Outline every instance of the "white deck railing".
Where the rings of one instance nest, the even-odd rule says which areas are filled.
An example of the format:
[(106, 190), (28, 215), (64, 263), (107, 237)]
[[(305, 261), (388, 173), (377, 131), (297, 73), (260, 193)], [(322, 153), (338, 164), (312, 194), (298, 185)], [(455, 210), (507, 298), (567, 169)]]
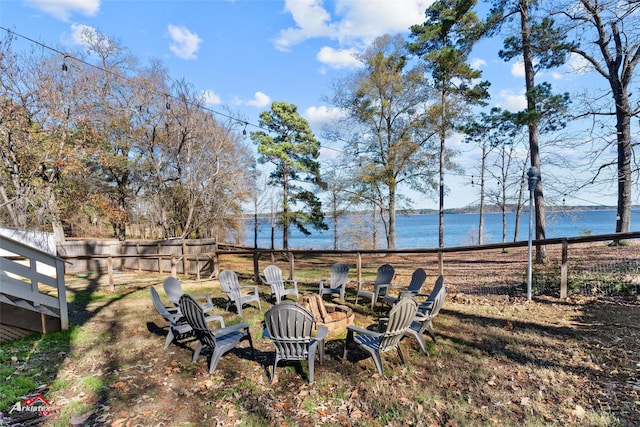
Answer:
[(60, 317), (60, 327), (64, 330), (69, 328), (64, 271), (64, 260), (6, 237), (0, 236), (0, 297), (4, 302), (17, 304), (15, 298), (30, 304), (31, 308), (42, 313)]

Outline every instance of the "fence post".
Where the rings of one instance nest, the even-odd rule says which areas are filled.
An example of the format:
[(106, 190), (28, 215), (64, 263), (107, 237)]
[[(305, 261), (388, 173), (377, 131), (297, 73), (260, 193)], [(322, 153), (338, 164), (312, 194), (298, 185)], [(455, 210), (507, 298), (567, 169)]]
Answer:
[(142, 271), (141, 266), (141, 260), (139, 256), (140, 254), (140, 247), (139, 243), (136, 243), (136, 254), (137, 266), (138, 274), (141, 274)]
[(115, 288), (113, 274), (113, 257), (109, 254), (108, 261), (108, 277), (109, 287), (111, 291), (115, 291)]
[(288, 253), (289, 262), (290, 278), (292, 280), (296, 280), (294, 279), (295, 275), (294, 254), (291, 252)]
[(361, 282), (362, 280), (362, 256), (360, 252), (358, 252), (357, 255), (357, 278), (358, 282)]
[(562, 241), (561, 269), (560, 297), (562, 299), (567, 298), (568, 290), (568, 242), (565, 237)]
[(162, 254), (163, 252), (162, 247), (160, 243), (157, 243), (156, 248), (157, 248), (158, 262), (158, 272), (161, 274), (163, 274), (163, 265)]
[(196, 254), (196, 273), (197, 281), (200, 281), (201, 279), (200, 275), (199, 260), (199, 254), (200, 253)]
[(187, 246), (185, 242), (183, 240), (182, 246), (183, 266), (183, 274), (188, 275), (188, 270), (187, 251)]
[(64, 265), (62, 260), (56, 259), (56, 277), (60, 315), (61, 329), (66, 331), (69, 327), (68, 312), (67, 300), (66, 295), (66, 289), (64, 275)]
[(217, 244), (214, 249), (214, 251), (211, 258), (212, 260), (212, 272), (210, 278), (217, 278), (219, 274), (219, 260), (217, 250)]
[(173, 277), (177, 277), (177, 262), (178, 264), (179, 260), (180, 259), (176, 260), (174, 254), (171, 254), (171, 260), (170, 258), (171, 268), (171, 274)]
[(259, 268), (259, 254), (257, 250), (254, 250), (253, 255), (253, 263), (254, 275), (254, 279), (257, 284), (261, 284)]

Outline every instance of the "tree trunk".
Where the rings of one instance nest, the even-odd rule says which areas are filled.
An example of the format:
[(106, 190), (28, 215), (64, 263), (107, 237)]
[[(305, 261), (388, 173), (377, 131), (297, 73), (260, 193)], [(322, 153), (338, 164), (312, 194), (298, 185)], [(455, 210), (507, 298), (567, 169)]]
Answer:
[(284, 163), (282, 167), (283, 169), (283, 249), (288, 249), (289, 225), (289, 220), (288, 195), (288, 174), (287, 167)]
[(395, 214), (396, 196), (395, 187), (395, 183), (393, 183), (389, 190), (389, 211), (388, 213), (389, 217), (388, 221), (389, 225), (387, 244), (388, 242), (388, 249), (395, 249), (395, 229), (396, 221)]
[(631, 160), (632, 154), (630, 126), (631, 128), (629, 100), (625, 92), (616, 97), (616, 107), (617, 150), (618, 158), (617, 162), (618, 190), (617, 216), (616, 223), (616, 232), (630, 232), (631, 197), (632, 178), (631, 173)]
[(485, 184), (485, 175), (486, 159), (487, 153), (486, 144), (483, 144), (482, 147), (481, 170), (480, 187), (481, 185), (480, 192), (479, 221), (478, 232), (478, 244), (481, 245), (483, 244), (484, 215)]
[[(527, 110), (529, 114), (528, 126), (529, 136), (529, 145), (531, 160), (531, 166), (537, 168), (540, 172), (539, 131), (538, 126), (536, 102), (534, 90), (535, 88), (534, 77), (535, 73), (533, 63), (533, 55), (531, 43), (531, 31), (529, 19), (529, 0), (520, 0), (521, 26), (521, 30), (523, 54), (523, 59), (525, 71)], [(536, 239), (544, 239), (546, 226), (545, 221), (545, 213), (543, 189), (541, 180), (538, 180), (534, 193), (536, 226), (535, 231)], [(542, 263), (546, 261), (546, 248), (542, 245), (536, 245), (536, 263)]]

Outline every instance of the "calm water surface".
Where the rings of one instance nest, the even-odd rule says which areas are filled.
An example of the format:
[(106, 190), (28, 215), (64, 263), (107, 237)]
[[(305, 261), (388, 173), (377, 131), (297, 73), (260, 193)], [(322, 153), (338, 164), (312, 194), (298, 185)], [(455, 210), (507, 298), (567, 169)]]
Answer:
[[(586, 234), (606, 234), (615, 232), (616, 210), (589, 210), (583, 211), (548, 212), (546, 220), (546, 234), (547, 238), (574, 237)], [(413, 248), (431, 248), (438, 247), (438, 214), (426, 214), (424, 215), (397, 215), (396, 220), (396, 247), (400, 249)], [(445, 247), (453, 247), (477, 243), (479, 214), (445, 214), (444, 225)], [(315, 231), (309, 236), (305, 236), (296, 229), (290, 231), (289, 248), (322, 249), (333, 249), (333, 219), (328, 217), (325, 221), (329, 227), (329, 231), (319, 232)], [(339, 249), (347, 249), (354, 246), (355, 236), (371, 236), (370, 225), (367, 231), (362, 219), (344, 217), (339, 220)], [(496, 243), (502, 241), (502, 213), (491, 213), (484, 216), (484, 243)], [(268, 220), (259, 220), (258, 246), (264, 248), (271, 247), (271, 230)], [(518, 240), (527, 241), (529, 231), (529, 218), (528, 211), (522, 214), (520, 221)], [(506, 241), (513, 241), (515, 225), (515, 214), (509, 212), (507, 216)], [(247, 220), (243, 244), (253, 246), (253, 220)], [(640, 223), (640, 213), (634, 210), (631, 215), (631, 230), (635, 231)], [(377, 248), (385, 248), (384, 233), (379, 225)], [(282, 232), (276, 228), (274, 242), (276, 248), (282, 247)], [(370, 217), (363, 221), (371, 221)]]

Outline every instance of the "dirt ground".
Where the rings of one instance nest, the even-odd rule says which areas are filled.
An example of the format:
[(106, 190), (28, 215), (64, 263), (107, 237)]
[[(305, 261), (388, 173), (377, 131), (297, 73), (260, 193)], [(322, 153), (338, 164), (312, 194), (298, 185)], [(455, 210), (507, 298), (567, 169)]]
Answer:
[[(245, 306), (244, 318), (225, 310), (226, 300), (215, 279), (199, 282), (183, 278), (185, 292), (209, 291), (228, 324), (249, 321), (256, 353), (254, 359), (246, 342), (222, 359), (216, 371), (209, 375), (204, 357), (191, 363), (193, 341), (176, 342), (163, 351), (166, 326), (151, 304), (147, 286), (154, 285), (164, 299), (161, 276), (119, 276), (115, 294), (92, 286), (89, 279), (69, 278), (68, 285), (78, 297), (69, 306), (72, 324), (79, 328), (66, 354), (61, 355), (56, 386), (48, 394), (55, 406), (45, 425), (58, 425), (135, 426), (213, 425), (294, 426), (389, 426), (566, 425), (623, 426), (640, 425), (640, 304), (636, 298), (601, 298), (573, 296), (564, 301), (554, 297), (536, 297), (531, 303), (521, 297), (468, 294), (458, 289), (448, 293), (443, 310), (434, 321), (438, 341), (427, 340), (430, 354), (422, 354), (416, 342), (407, 338), (400, 343), (408, 362), (405, 367), (394, 352), (384, 354), (385, 378), (377, 375), (372, 359), (352, 347), (343, 361), (344, 336), (326, 342), (326, 359), (322, 365), (316, 364), (314, 384), (308, 384), (306, 364), (288, 363), (279, 365), (274, 383), (269, 382), (274, 346), (260, 335), (262, 315), (271, 305), (268, 287), (261, 285), (262, 311), (255, 305)], [(347, 293), (347, 304), (356, 314), (355, 324), (366, 327), (385, 311), (370, 312), (363, 304), (354, 305), (353, 282)], [(317, 279), (303, 279), (299, 284), (303, 293), (317, 293)]]

